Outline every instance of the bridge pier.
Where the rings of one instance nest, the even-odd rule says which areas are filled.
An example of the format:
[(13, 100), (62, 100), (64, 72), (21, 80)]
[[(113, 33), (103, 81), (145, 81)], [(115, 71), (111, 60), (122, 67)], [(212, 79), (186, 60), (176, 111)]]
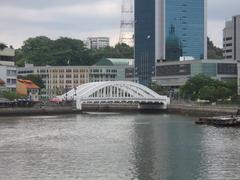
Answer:
[(81, 100), (77, 98), (76, 101), (76, 109), (78, 110), (82, 110), (82, 101)]

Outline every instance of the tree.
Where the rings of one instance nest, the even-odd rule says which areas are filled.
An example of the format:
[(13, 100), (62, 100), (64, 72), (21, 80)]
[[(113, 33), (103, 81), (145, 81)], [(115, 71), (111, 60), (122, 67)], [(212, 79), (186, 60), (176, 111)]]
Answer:
[(225, 58), (223, 56), (223, 50), (220, 48), (216, 47), (213, 43), (209, 38), (208, 36), (207, 40), (208, 52), (208, 58), (211, 59), (221, 59)]
[(237, 96), (238, 87), (237, 82), (237, 80), (233, 79), (235, 80), (228, 80), (224, 82), (224, 87), (228, 88), (231, 92), (230, 93), (232, 97), (235, 96)]
[(157, 93), (161, 95), (169, 95), (169, 93), (170, 89), (166, 87), (161, 86), (154, 82), (152, 82), (150, 86), (150, 90), (151, 89)]
[(21, 50), (16, 51), (16, 60), (18, 65), (18, 61), (24, 62), (27, 63), (31, 63), (35, 65), (47, 65), (49, 61), (50, 63), (53, 61), (52, 52), (53, 51), (52, 46), (52, 42), (48, 37), (42, 36), (38, 36), (40, 37), (32, 38), (27, 39), (29, 40), (24, 41), (24, 45), (22, 46)]
[(227, 99), (233, 95), (230, 89), (226, 87), (222, 86), (224, 87), (220, 87), (215, 90), (215, 92), (216, 100), (221, 100), (219, 99), (223, 100)]
[(215, 102), (217, 100), (216, 89), (214, 86), (204, 86), (199, 90), (198, 97), (200, 99), (205, 100), (209, 100), (211, 102)]
[(60, 38), (53, 42), (53, 63), (52, 61), (51, 65), (91, 65), (95, 62), (91, 60), (93, 59), (91, 57), (90, 59), (89, 51), (85, 46), (83, 42), (84, 41), (69, 38), (63, 37)]
[(5, 98), (11, 101), (15, 100), (16, 99), (20, 99), (25, 97), (22, 95), (16, 94), (15, 92), (7, 91), (3, 91), (5, 92), (1, 92), (1, 95)]
[(3, 50), (8, 47), (3, 43), (0, 43), (0, 50)]
[(190, 78), (186, 83), (185, 85), (180, 88), (180, 93), (184, 98), (188, 98), (189, 99), (194, 100), (198, 99), (198, 95), (201, 88), (205, 86), (218, 86), (220, 82), (209, 77), (201, 74), (195, 76)]
[(96, 62), (101, 59), (104, 58), (133, 58), (134, 54), (134, 49), (126, 44), (122, 43), (123, 44), (118, 44), (114, 47), (110, 47), (110, 46), (104, 48), (98, 49), (91, 49), (90, 52), (91, 59), (93, 59), (95, 63)]
[(24, 54), (22, 50), (23, 49), (16, 49), (15, 54), (15, 59), (17, 59), (16, 64), (18, 67), (23, 67), (24, 66), (26, 62), (25, 63), (26, 59), (24, 58)]
[(185, 98), (193, 100), (202, 99), (211, 101), (211, 102), (219, 100), (224, 100), (237, 95), (237, 82), (236, 80), (226, 81), (221, 81), (213, 79), (210, 77), (203, 75), (200, 74), (190, 78), (186, 83), (185, 85), (180, 88), (180, 93), (183, 98)]
[(30, 63), (36, 65), (44, 66), (45, 65), (53, 65), (53, 66), (57, 65), (61, 66), (72, 65), (93, 65), (99, 60), (103, 58), (133, 58), (134, 51), (133, 48), (125, 44), (118, 44), (114, 47), (109, 47), (98, 49), (87, 49), (82, 41), (77, 39), (73, 39), (65, 37), (62, 37), (56, 40), (52, 40), (47, 37), (43, 36), (39, 36), (34, 38), (30, 38), (25, 41), (23, 46), (20, 49), (16, 50), (16, 63), (18, 66), (22, 66), (26, 63)]

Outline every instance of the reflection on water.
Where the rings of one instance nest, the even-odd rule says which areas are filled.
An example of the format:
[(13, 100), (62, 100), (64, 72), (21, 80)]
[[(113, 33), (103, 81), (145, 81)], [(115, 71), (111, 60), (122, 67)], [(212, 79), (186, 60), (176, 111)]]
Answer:
[(182, 116), (159, 114), (86, 114), (85, 115), (36, 117), (0, 118), (0, 179), (94, 179), (102, 179), (106, 180), (129, 179), (149, 180), (153, 179), (186, 180), (203, 180), (240, 179), (240, 174), (239, 170), (240, 162), (240, 130), (232, 128), (219, 128), (204, 126), (196, 126), (193, 122), (194, 118)]

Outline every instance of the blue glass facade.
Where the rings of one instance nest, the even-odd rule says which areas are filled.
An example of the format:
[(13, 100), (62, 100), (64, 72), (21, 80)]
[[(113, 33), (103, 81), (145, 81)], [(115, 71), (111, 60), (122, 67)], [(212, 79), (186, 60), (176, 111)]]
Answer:
[(195, 59), (204, 59), (205, 35), (205, 0), (166, 0), (165, 3), (166, 11), (165, 16), (166, 23), (165, 27), (166, 41), (166, 60), (178, 60), (182, 57), (192, 57)]
[(153, 76), (155, 75), (155, 62), (166, 59), (166, 61), (173, 61), (193, 59), (199, 60), (200, 59), (204, 59), (206, 55), (206, 31), (205, 12), (206, 0), (157, 0), (159, 1), (151, 0), (135, 0), (135, 76), (141, 84), (149, 85)]
[(155, 0), (136, 0), (135, 3), (135, 77), (138, 78), (139, 83), (143, 84), (148, 86), (151, 81), (152, 76), (154, 75), (155, 67)]

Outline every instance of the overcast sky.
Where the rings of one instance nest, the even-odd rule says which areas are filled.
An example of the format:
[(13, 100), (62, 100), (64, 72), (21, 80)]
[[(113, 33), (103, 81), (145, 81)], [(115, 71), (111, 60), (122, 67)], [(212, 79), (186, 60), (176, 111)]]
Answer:
[[(65, 36), (84, 40), (89, 36), (107, 36), (111, 37), (111, 45), (115, 44), (118, 40), (120, 23), (120, 14), (121, 0), (37, 0), (0, 0), (0, 41), (4, 42), (9, 45), (13, 45), (15, 48), (20, 47), (26, 38), (42, 35), (55, 39), (61, 36)], [(240, 0), (208, 0), (208, 34), (215, 44), (221, 47), (222, 45), (222, 30), (226, 20), (230, 20), (232, 15), (240, 14)]]

